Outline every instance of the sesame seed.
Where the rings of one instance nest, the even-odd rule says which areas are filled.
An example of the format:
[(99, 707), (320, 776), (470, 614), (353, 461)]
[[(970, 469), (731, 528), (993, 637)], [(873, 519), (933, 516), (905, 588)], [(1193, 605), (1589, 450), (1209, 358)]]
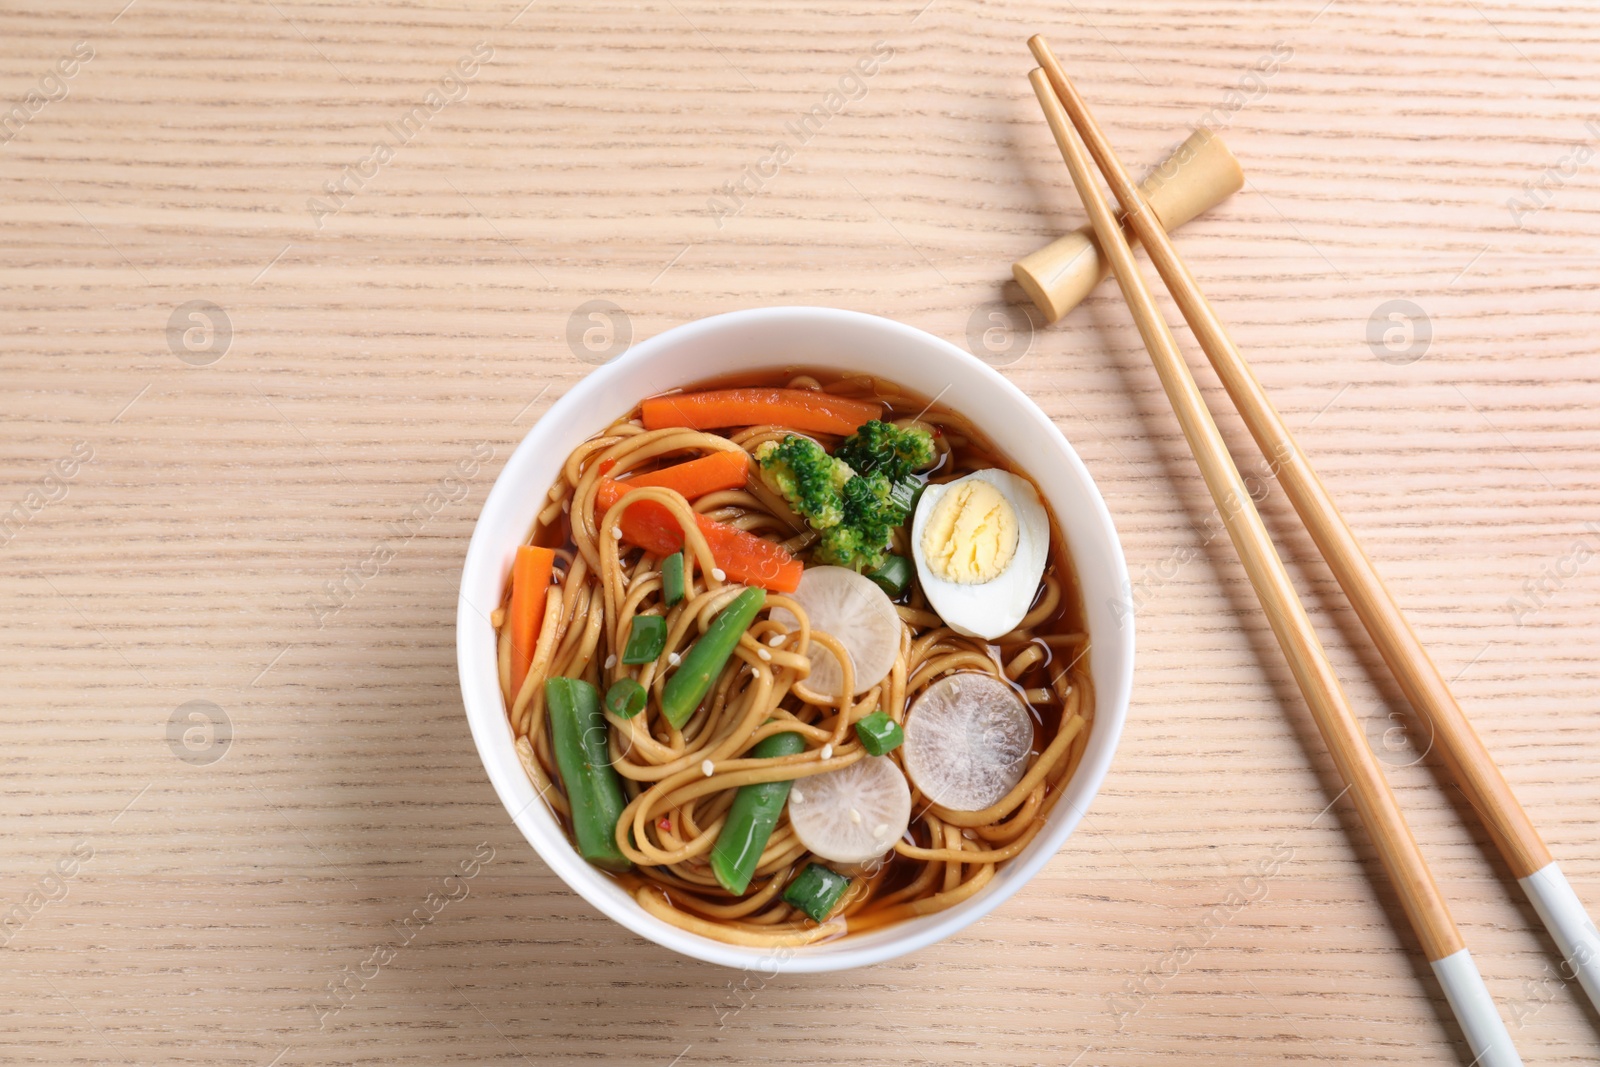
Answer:
[(824, 745), (820, 752), (820, 756), (822, 760), (826, 760), (830, 759), (833, 753), (833, 746), (829, 743)]
[(709, 759), (705, 759), (701, 765), (701, 769), (704, 776), (711, 777), (714, 772), (714, 763)]
[(726, 580), (726, 574), (723, 569), (714, 567), (711, 572), (713, 578), (720, 582)]
[(621, 540), (623, 535), (619, 526), (613, 526), (611, 531), (613, 539), (619, 541)]
[(777, 647), (783, 644), (788, 634), (775, 634), (769, 639), (768, 644), (773, 647)]
[(764, 648), (759, 648), (757, 651), (758, 658), (765, 662), (769, 662), (772, 660), (772, 656), (771, 652)]
[(670, 665), (677, 666), (681, 660), (681, 656), (678, 652), (675, 651), (669, 652), (667, 658)]
[(605, 668), (609, 670), (615, 667), (617, 661), (617, 657), (615, 653), (611, 653), (607, 658), (605, 662)]
[(862, 816), (858, 809), (852, 807), (849, 814), (852, 823), (859, 824), (862, 822)]
[(804, 796), (798, 788), (794, 788), (791, 790), (790, 799), (796, 803), (804, 803)]
[(888, 824), (881, 823), (874, 828), (873, 833), (874, 838), (881, 838), (888, 834), (889, 828)]

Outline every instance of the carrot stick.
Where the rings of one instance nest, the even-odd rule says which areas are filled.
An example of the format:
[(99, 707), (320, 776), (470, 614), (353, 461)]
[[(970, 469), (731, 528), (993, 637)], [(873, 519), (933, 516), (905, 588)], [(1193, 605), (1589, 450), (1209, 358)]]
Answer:
[[(673, 489), (690, 501), (714, 491), (744, 488), (749, 470), (749, 454), (740, 449), (717, 451), (702, 457), (647, 473), (628, 477), (625, 481), (617, 482), (607, 479), (602, 484), (597, 503), (602, 511), (608, 508), (628, 489), (651, 487)], [(617, 486), (616, 490), (607, 498), (608, 486)]]
[(524, 545), (518, 547), (512, 569), (512, 593), (509, 614), (511, 630), (511, 692), (513, 700), (520, 691), (531, 664), (543, 620), (546, 599), (551, 581), (555, 554), (551, 549)]
[(864, 423), (882, 417), (884, 404), (836, 396), (819, 390), (749, 387), (660, 396), (643, 401), (640, 412), (645, 428), (687, 427), (701, 430), (772, 423), (803, 432), (848, 435)]
[[(760, 587), (776, 592), (792, 592), (798, 587), (804, 565), (776, 543), (729, 525), (696, 514), (696, 521), (707, 542), (716, 564), (731, 581)], [(628, 506), (618, 524), (624, 540), (657, 556), (665, 556), (684, 548), (683, 531), (672, 511), (663, 505), (652, 500), (640, 500)], [(602, 514), (618, 501), (632, 486), (628, 483), (602, 478), (597, 496), (598, 509)]]

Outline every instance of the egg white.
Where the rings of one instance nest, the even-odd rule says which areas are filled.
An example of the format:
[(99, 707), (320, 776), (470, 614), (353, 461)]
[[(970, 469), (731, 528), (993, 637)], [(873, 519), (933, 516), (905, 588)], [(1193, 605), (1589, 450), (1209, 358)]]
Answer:
[[(912, 554), (921, 587), (931, 607), (954, 631), (989, 641), (1013, 630), (1030, 609), (1047, 561), (1049, 546), (1049, 519), (1035, 488), (1025, 479), (1000, 469), (984, 469), (945, 484), (930, 484), (923, 490), (913, 520), (911, 535)], [(969, 480), (987, 481), (1004, 496), (1016, 516), (1018, 540), (1015, 552), (1005, 568), (988, 582), (970, 584), (955, 583), (939, 578), (931, 569), (921, 546), (929, 517), (945, 493)]]

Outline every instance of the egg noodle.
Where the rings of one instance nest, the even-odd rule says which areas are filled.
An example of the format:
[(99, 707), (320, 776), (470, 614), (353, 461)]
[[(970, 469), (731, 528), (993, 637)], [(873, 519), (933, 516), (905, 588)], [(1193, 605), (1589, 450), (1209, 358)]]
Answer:
[[(646, 911), (683, 929), (734, 944), (765, 947), (796, 946), (863, 932), (951, 907), (975, 895), (1039, 833), (1085, 749), (1093, 707), (1084, 634), (1075, 631), (1079, 600), (1061, 538), (1053, 533), (1049, 564), (1031, 608), (1014, 631), (990, 643), (948, 629), (915, 590), (895, 606), (901, 628), (899, 652), (886, 678), (856, 696), (850, 657), (833, 637), (810, 629), (806, 611), (794, 597), (771, 593), (701, 705), (679, 730), (660, 712), (662, 689), (676, 661), (743, 587), (723, 581), (694, 513), (776, 541), (805, 561), (815, 536), (782, 498), (753, 476), (744, 489), (710, 493), (692, 502), (665, 488), (635, 488), (604, 513), (595, 506), (601, 475), (618, 478), (720, 450), (753, 450), (792, 431), (780, 425), (750, 426), (728, 436), (681, 428), (646, 430), (636, 411), (570, 453), (528, 540), (556, 549), (555, 577), (524, 684), (512, 694), (512, 638), (505, 605), (496, 610), (500, 681), (521, 762), (536, 789), (571, 832), (570, 812), (556, 768), (545, 703), (545, 682), (558, 676), (586, 680), (603, 691), (620, 678), (633, 676), (650, 695), (645, 712), (626, 719), (605, 710), (611, 763), (621, 777), (626, 803), (615, 842), (634, 867), (617, 876)], [(983, 672), (1014, 686), (1038, 723), (1026, 771), (1002, 800), (979, 812), (948, 810), (912, 789), (911, 826), (882, 858), (852, 867), (832, 864), (852, 879), (842, 903), (824, 923), (813, 922), (779, 895), (811, 856), (782, 814), (741, 897), (722, 889), (709, 866), (710, 855), (739, 786), (827, 774), (869, 757), (851, 726), (879, 709), (901, 724), (913, 700), (928, 684), (956, 672)], [(932, 481), (947, 481), (980, 468), (1005, 466), (963, 419), (939, 407), (917, 403), (889, 383), (855, 376), (824, 385), (813, 375), (788, 378), (786, 386), (873, 398), (889, 406), (884, 419), (933, 431), (940, 456)], [(647, 499), (668, 509), (684, 537), (685, 595), (672, 607), (665, 604), (659, 558), (624, 542), (616, 527), (628, 505)], [(666, 648), (655, 662), (629, 666), (620, 661), (634, 619), (648, 613), (666, 619)], [(844, 673), (841, 698), (807, 688), (811, 652), (820, 646), (834, 653)], [(804, 738), (804, 751), (790, 756), (751, 758), (750, 751), (760, 740), (785, 731)], [(795, 616), (786, 628), (769, 616), (780, 607)], [(908, 533), (899, 529), (894, 551), (909, 555)], [(883, 757), (901, 763), (901, 748)]]

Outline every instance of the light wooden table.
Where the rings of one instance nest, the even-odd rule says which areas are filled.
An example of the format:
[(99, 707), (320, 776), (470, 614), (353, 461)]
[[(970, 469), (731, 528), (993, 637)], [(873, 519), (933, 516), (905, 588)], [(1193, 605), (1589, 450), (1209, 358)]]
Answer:
[[(809, 302), (887, 314), (958, 342), (1016, 293), (1003, 285), (1011, 260), (1083, 218), (1026, 85), (1028, 33), (1046, 31), (1129, 159), (1153, 160), (1207, 115), (1242, 158), (1251, 183), (1179, 242), (1581, 891), (1600, 906), (1595, 645), (1600, 638), (1600, 368), (1594, 355), (1600, 259), (1600, 17), (1591, 6), (1349, 1), (887, 4), (584, 3), (324, 4), (270, 0), (70, 0), (0, 13), (0, 103), (19, 106), (0, 133), (0, 308), (5, 523), (0, 906), (9, 910), (0, 957), (0, 1057), (7, 1062), (146, 1064), (726, 1063), (1466, 1063), (1456, 1034), (1268, 634), (1114, 288), (992, 358), (1049, 412), (1086, 459), (1120, 525), (1141, 605), (1135, 702), (1112, 773), (1082, 828), (1030, 888), (960, 937), (894, 963), (845, 975), (760, 980), (674, 957), (603, 920), (538, 862), (487, 786), (461, 714), (452, 644), (456, 578), (475, 513), (501, 464), (533, 420), (611, 348), (715, 311)], [(1600, 1030), (1494, 853), (1433, 761), (1279, 493), (1262, 503), (1524, 1056), (1534, 1064), (1595, 1062)], [(743, 179), (743, 207), (719, 217), (710, 198)], [(1260, 470), (1241, 425), (1220, 417), (1245, 465)], [(1384, 305), (1410, 300), (1414, 352)], [(610, 319), (574, 314), (595, 299), (623, 309)], [(790, 126), (822, 104), (804, 142)]]

